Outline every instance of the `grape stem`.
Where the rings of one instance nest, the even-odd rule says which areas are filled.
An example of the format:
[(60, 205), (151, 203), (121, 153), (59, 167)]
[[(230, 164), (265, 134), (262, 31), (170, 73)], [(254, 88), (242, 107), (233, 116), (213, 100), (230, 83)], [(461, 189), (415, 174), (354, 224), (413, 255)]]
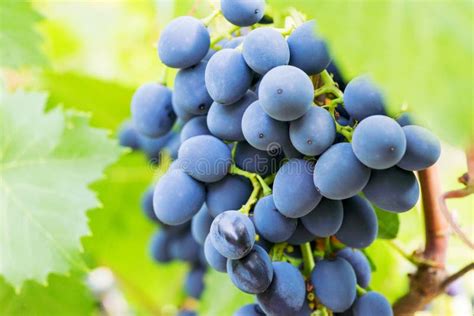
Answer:
[(367, 293), (367, 291), (363, 288), (357, 284), (356, 285), (357, 295), (360, 296), (361, 296)]
[(222, 39), (231, 37), (232, 33), (233, 33), (240, 29), (240, 26), (233, 26), (226, 31), (215, 36), (216, 37), (211, 38), (210, 47), (215, 50), (220, 50), (221, 48), (222, 47), (217, 47), (217, 43), (222, 40)]
[(415, 254), (409, 254), (400, 247), (395, 241), (391, 240), (386, 240), (387, 243), (397, 252), (408, 261), (412, 263), (413, 265), (417, 266), (424, 265), (429, 266), (436, 267), (439, 265), (434, 261), (425, 259)]
[(271, 250), (271, 257), (272, 261), (281, 261), (284, 256), (284, 251), (286, 248), (288, 244), (286, 243), (278, 243), (274, 245)]
[(211, 14), (206, 17), (201, 19), (201, 20), (206, 27), (210, 25), (214, 19), (222, 14), (221, 10), (216, 10), (211, 13)]
[(310, 243), (306, 242), (300, 246), (303, 258), (303, 266), (304, 270), (303, 272), (305, 277), (308, 278), (310, 277), (311, 273), (315, 266), (315, 262), (313, 256)]

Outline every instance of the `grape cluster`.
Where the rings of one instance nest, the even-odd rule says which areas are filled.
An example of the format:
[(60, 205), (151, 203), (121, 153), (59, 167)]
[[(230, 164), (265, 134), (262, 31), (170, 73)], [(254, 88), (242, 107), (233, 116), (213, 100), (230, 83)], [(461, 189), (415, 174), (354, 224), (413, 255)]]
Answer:
[[(413, 125), (407, 113), (394, 118), (388, 113), (383, 93), (367, 75), (356, 77), (346, 84), (332, 60), (325, 42), (315, 31), (315, 21), (305, 21), (300, 13), (293, 11), (285, 18), (285, 28), (277, 28), (270, 17), (265, 16), (265, 0), (221, 0), (221, 9), (203, 21), (189, 16), (176, 18), (162, 32), (158, 46), (159, 59), (168, 67), (179, 69), (175, 77), (173, 91), (161, 83), (145, 83), (134, 94), (131, 105), (132, 123), (122, 130), (120, 137), (122, 144), (144, 150), (149, 157), (156, 158), (162, 149), (167, 147), (175, 161), (144, 198), (143, 208), (150, 219), (160, 223), (162, 228), (153, 238), (152, 255), (159, 263), (177, 259), (190, 262), (192, 266), (186, 281), (187, 294), (198, 299), (203, 289), (203, 276), (206, 265), (226, 274), (239, 290), (256, 295), (256, 303), (242, 307), (233, 315), (310, 315), (318, 310), (340, 315), (371, 316), (393, 315), (389, 303), (381, 294), (367, 290), (371, 276), (369, 261), (362, 250), (374, 241), (379, 230), (374, 206), (384, 211), (400, 213), (412, 209), (419, 199), (419, 186), (414, 172), (428, 168), (436, 162), (440, 154), (440, 141), (425, 128)], [(210, 36), (216, 18), (223, 20), (215, 35)], [(222, 32), (222, 23), (228, 23), (227, 32)]]

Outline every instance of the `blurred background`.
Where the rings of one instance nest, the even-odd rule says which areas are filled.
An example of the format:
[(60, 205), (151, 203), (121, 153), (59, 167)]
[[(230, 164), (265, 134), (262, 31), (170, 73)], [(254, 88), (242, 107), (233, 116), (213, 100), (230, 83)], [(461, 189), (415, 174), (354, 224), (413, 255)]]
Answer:
[[(271, 12), (276, 14), (291, 4), (308, 16), (317, 20), (320, 33), (327, 39), (334, 57), (346, 80), (364, 72), (370, 72), (386, 92), (392, 113), (405, 109), (414, 114), (415, 121), (433, 130), (442, 139), (443, 149), (439, 165), (443, 191), (460, 188), (457, 178), (467, 171), (464, 150), (474, 134), (473, 1), (297, 1), (268, 0)], [(1, 69), (1, 83), (9, 89), (43, 90), (49, 93), (49, 107), (59, 105), (91, 113), (92, 126), (105, 128), (114, 133), (129, 114), (129, 103), (135, 88), (145, 82), (158, 80), (164, 71), (156, 52), (156, 43), (162, 28), (174, 17), (188, 14), (203, 18), (210, 13), (216, 1), (198, 0), (119, 0), (85, 1), (53, 0), (49, 1), (33, 1), (33, 9), (38, 15), (31, 24), (37, 32), (34, 37), (24, 39), (27, 44), (38, 43), (31, 51), (28, 65), (8, 64)], [(140, 205), (141, 194), (163, 168), (149, 165), (141, 153), (130, 153), (106, 170), (106, 178), (92, 185), (103, 206), (87, 212), (92, 235), (82, 238), (85, 261), (92, 271), (87, 275), (74, 271), (68, 276), (50, 275), (47, 287), (31, 282), (27, 283), (21, 293), (17, 293), (0, 278), (0, 315), (79, 315), (98, 314), (99, 298), (93, 294), (102, 286), (111, 288), (110, 305), (120, 313), (135, 315), (173, 315), (184, 300), (182, 286), (186, 268), (184, 264), (176, 263), (158, 265), (151, 260), (147, 248), (155, 227), (141, 214)], [(409, 283), (406, 275), (415, 268), (383, 240), (378, 240), (367, 250), (377, 268), (370, 287), (383, 293), (392, 301), (406, 292)], [(206, 289), (198, 308), (202, 315), (230, 315), (236, 308), (254, 299), (236, 290), (224, 274), (209, 273), (206, 280)], [(473, 315), (474, 276), (471, 272), (457, 284), (456, 296), (441, 295), (419, 315)], [(400, 215), (398, 244), (409, 253), (423, 246), (424, 235), (421, 211), (417, 209)], [(450, 201), (449, 206), (458, 224), (472, 238), (474, 234), (474, 200), (472, 196)], [(450, 240), (447, 267), (451, 273), (474, 259), (473, 253), (455, 235)], [(11, 27), (5, 16), (0, 15), (2, 28)], [(19, 10), (17, 21), (32, 21)], [(8, 0), (9, 5), (22, 2)]]

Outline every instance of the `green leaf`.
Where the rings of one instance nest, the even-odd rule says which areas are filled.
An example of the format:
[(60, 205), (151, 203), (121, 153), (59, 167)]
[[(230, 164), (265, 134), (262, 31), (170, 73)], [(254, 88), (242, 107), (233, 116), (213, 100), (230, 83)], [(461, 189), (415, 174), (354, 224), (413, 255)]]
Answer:
[(40, 48), (42, 42), (42, 38), (34, 28), (38, 22), (43, 19), (37, 11), (33, 9), (29, 1), (3, 0), (0, 3), (0, 65), (15, 68), (25, 65), (45, 65), (47, 60)]
[(255, 301), (255, 297), (245, 293), (236, 288), (226, 273), (221, 273), (211, 269), (206, 275), (205, 282), (205, 288), (204, 293), (200, 301), (199, 314), (202, 315), (211, 316), (232, 315), (237, 310), (244, 305), (252, 303)]
[(65, 273), (72, 267), (83, 269), (84, 267), (79, 255), (81, 248), (80, 238), (89, 233), (85, 211), (98, 205), (98, 201), (94, 193), (87, 188), (88, 184), (100, 178), (104, 168), (118, 157), (120, 149), (115, 142), (109, 139), (105, 131), (88, 127), (88, 117), (72, 111), (66, 112), (56, 108), (44, 114), (46, 94), (19, 92), (11, 94), (2, 92), (0, 103), (0, 118), (2, 129), (0, 153), (0, 176), (2, 180), (0, 188), (0, 198), (2, 205), (0, 212), (0, 231), (4, 234), (0, 241), (0, 274), (18, 290), (27, 279), (44, 282), (50, 272)]
[[(319, 31), (328, 41), (336, 61), (348, 79), (368, 71), (386, 92), (392, 113), (397, 113), (404, 102), (408, 105), (408, 110), (415, 115), (415, 120), (431, 129), (439, 136), (456, 145), (466, 145), (474, 136), (472, 125), (473, 112), (471, 91), (474, 84), (474, 73), (472, 69), (472, 58), (474, 50), (472, 43), (472, 30), (474, 26), (474, 1), (411, 1), (407, 0), (363, 1), (302, 0), (291, 3), (319, 22)], [(271, 4), (281, 8), (288, 6), (288, 1), (272, 0)]]
[(396, 238), (399, 230), (400, 225), (399, 214), (382, 210), (374, 206), (375, 211), (377, 216), (379, 229), (378, 230), (378, 238), (383, 239), (392, 239)]
[(0, 315), (7, 316), (29, 315), (42, 316), (56, 315), (73, 316), (92, 315), (95, 308), (96, 304), (89, 290), (85, 285), (81, 276), (77, 275), (69, 276), (68, 277), (51, 274), (48, 279), (48, 285), (44, 286), (32, 281), (28, 281), (25, 283), (21, 293), (16, 294), (13, 288), (0, 277)]

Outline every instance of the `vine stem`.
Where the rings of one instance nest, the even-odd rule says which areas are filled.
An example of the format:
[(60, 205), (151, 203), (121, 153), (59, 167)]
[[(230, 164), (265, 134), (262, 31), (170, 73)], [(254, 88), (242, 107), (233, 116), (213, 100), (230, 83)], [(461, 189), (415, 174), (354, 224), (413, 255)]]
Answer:
[(361, 296), (367, 293), (367, 290), (363, 288), (357, 284), (356, 285), (357, 295), (360, 296)]
[[(253, 187), (253, 190), (249, 198), (245, 204), (241, 207), (240, 212), (248, 216), (253, 205), (258, 201), (258, 197), (262, 189), (264, 194), (271, 194), (271, 190), (261, 177), (254, 173), (248, 172), (243, 170), (232, 164), (229, 173), (232, 174), (244, 176), (250, 180)], [(265, 186), (261, 185), (264, 184)]]
[(306, 242), (300, 246), (303, 258), (303, 263), (304, 263), (303, 267), (304, 269), (303, 274), (304, 272), (305, 277), (309, 278), (310, 275), (315, 266), (315, 262), (313, 256), (310, 243)]

